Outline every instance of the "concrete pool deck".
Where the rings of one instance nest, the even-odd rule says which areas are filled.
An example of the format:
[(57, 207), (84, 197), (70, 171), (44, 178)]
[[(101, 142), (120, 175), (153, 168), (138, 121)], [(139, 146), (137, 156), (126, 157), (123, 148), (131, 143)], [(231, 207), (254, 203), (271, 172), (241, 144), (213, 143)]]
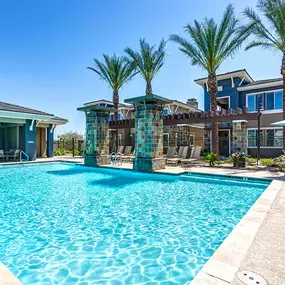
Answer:
[[(222, 168), (196, 167), (189, 168), (173, 167), (168, 167), (164, 170), (155, 171), (158, 173), (181, 174), (186, 172), (247, 177), (272, 179), (273, 181), (238, 224), (217, 250), (190, 284), (195, 285), (240, 285), (244, 284), (237, 278), (236, 273), (242, 270), (252, 271), (262, 275), (267, 281), (269, 285), (285, 285), (285, 247), (283, 246), (285, 235), (285, 178), (283, 173), (277, 172), (270, 172), (263, 169), (259, 170), (251, 170)], [(22, 283), (0, 262), (0, 285), (19, 285)], [(61, 157), (55, 157), (46, 159), (39, 159), (35, 162), (30, 163), (63, 161), (83, 164), (83, 158)], [(132, 169), (132, 164), (124, 162), (123, 166), (114, 167), (120, 169)], [(19, 163), (5, 163), (5, 165), (12, 164), (20, 164)], [(259, 284), (254, 282), (249, 284)]]

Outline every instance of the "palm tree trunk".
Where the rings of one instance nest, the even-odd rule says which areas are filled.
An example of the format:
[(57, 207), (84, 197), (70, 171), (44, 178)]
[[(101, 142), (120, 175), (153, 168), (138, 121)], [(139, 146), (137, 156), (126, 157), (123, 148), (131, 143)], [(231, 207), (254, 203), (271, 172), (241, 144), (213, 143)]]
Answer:
[[(214, 111), (214, 113), (217, 109), (217, 97), (218, 85), (216, 75), (215, 73), (209, 73), (208, 76), (208, 88), (210, 95), (210, 105), (211, 111)], [(218, 127), (218, 123), (213, 123), (212, 126), (212, 152), (213, 152), (217, 154), (219, 153), (219, 146)]]
[[(113, 90), (113, 102), (115, 110), (114, 115), (114, 120), (117, 121), (118, 119), (118, 113), (119, 97), (118, 90)], [(118, 130), (117, 128), (115, 135), (115, 147), (116, 149), (112, 151), (117, 151), (118, 149)]]
[[(283, 95), (282, 99), (283, 109), (283, 120), (285, 120), (285, 53), (283, 53), (282, 63), (281, 70), (281, 74), (283, 78)], [(285, 127), (283, 127), (283, 150), (285, 150)]]
[(146, 86), (146, 95), (151, 95), (153, 93), (152, 88), (152, 87), (151, 83), (147, 83)]

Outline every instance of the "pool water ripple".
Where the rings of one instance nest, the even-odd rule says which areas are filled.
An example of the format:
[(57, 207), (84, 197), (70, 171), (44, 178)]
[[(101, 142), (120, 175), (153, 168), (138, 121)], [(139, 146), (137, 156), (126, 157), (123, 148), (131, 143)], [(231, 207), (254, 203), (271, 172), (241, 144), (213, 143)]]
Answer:
[(119, 284), (159, 284), (163, 285), (188, 284), (195, 276), (255, 201), (268, 186), (268, 182), (256, 182), (236, 183), (230, 180), (214, 182), (210, 179), (186, 178), (175, 176), (141, 174), (130, 172), (88, 168), (65, 163), (50, 163), (30, 166), (4, 167), (0, 169), (0, 214), (1, 218), (0, 237), (0, 260), (26, 285), (34, 284), (43, 285), (63, 284), (68, 285)]

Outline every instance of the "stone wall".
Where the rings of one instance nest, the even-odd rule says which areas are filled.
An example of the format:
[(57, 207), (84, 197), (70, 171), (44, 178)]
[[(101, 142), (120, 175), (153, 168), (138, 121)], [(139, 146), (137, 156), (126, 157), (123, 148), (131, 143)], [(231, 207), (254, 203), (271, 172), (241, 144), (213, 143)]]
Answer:
[(87, 112), (86, 115), (86, 149), (85, 164), (94, 166), (97, 165), (97, 159), (102, 165), (102, 160), (97, 157), (101, 156), (105, 156), (109, 154), (109, 128), (108, 113), (100, 112)]
[(136, 134), (135, 152), (134, 167), (133, 165), (134, 170), (144, 172), (151, 172), (154, 170), (165, 168), (165, 159), (159, 159), (163, 154), (163, 120), (162, 109), (159, 105), (151, 104), (147, 104), (145, 105), (140, 105), (136, 106), (135, 118)]
[(136, 144), (135, 149), (136, 157), (153, 158), (157, 157), (162, 156), (163, 152), (163, 127), (162, 110), (160, 106), (154, 105), (138, 105), (135, 115), (136, 121), (135, 120), (136, 130)]
[(232, 132), (233, 136), (232, 151), (233, 153), (238, 152), (242, 152), (247, 153), (247, 122), (245, 121), (240, 121), (236, 122), (233, 122), (233, 130)]

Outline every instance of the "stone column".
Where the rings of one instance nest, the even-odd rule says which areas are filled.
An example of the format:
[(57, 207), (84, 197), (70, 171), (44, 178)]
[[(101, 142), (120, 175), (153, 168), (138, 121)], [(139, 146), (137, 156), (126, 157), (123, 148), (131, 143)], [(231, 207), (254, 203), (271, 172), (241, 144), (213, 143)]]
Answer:
[(86, 152), (84, 161), (85, 165), (92, 166), (102, 165), (107, 164), (106, 159), (109, 153), (109, 122), (108, 117), (109, 113), (100, 111), (91, 111), (86, 113)]
[(135, 118), (136, 136), (135, 147), (135, 152), (134, 167), (133, 165), (134, 170), (144, 172), (153, 172), (153, 170), (164, 169), (165, 167), (165, 160), (163, 157), (163, 120), (162, 107), (154, 103), (149, 104), (142, 104), (136, 106)]
[(234, 121), (233, 124), (233, 132), (232, 130), (233, 138), (232, 151), (233, 153), (238, 152), (242, 152), (247, 153), (247, 121)]

